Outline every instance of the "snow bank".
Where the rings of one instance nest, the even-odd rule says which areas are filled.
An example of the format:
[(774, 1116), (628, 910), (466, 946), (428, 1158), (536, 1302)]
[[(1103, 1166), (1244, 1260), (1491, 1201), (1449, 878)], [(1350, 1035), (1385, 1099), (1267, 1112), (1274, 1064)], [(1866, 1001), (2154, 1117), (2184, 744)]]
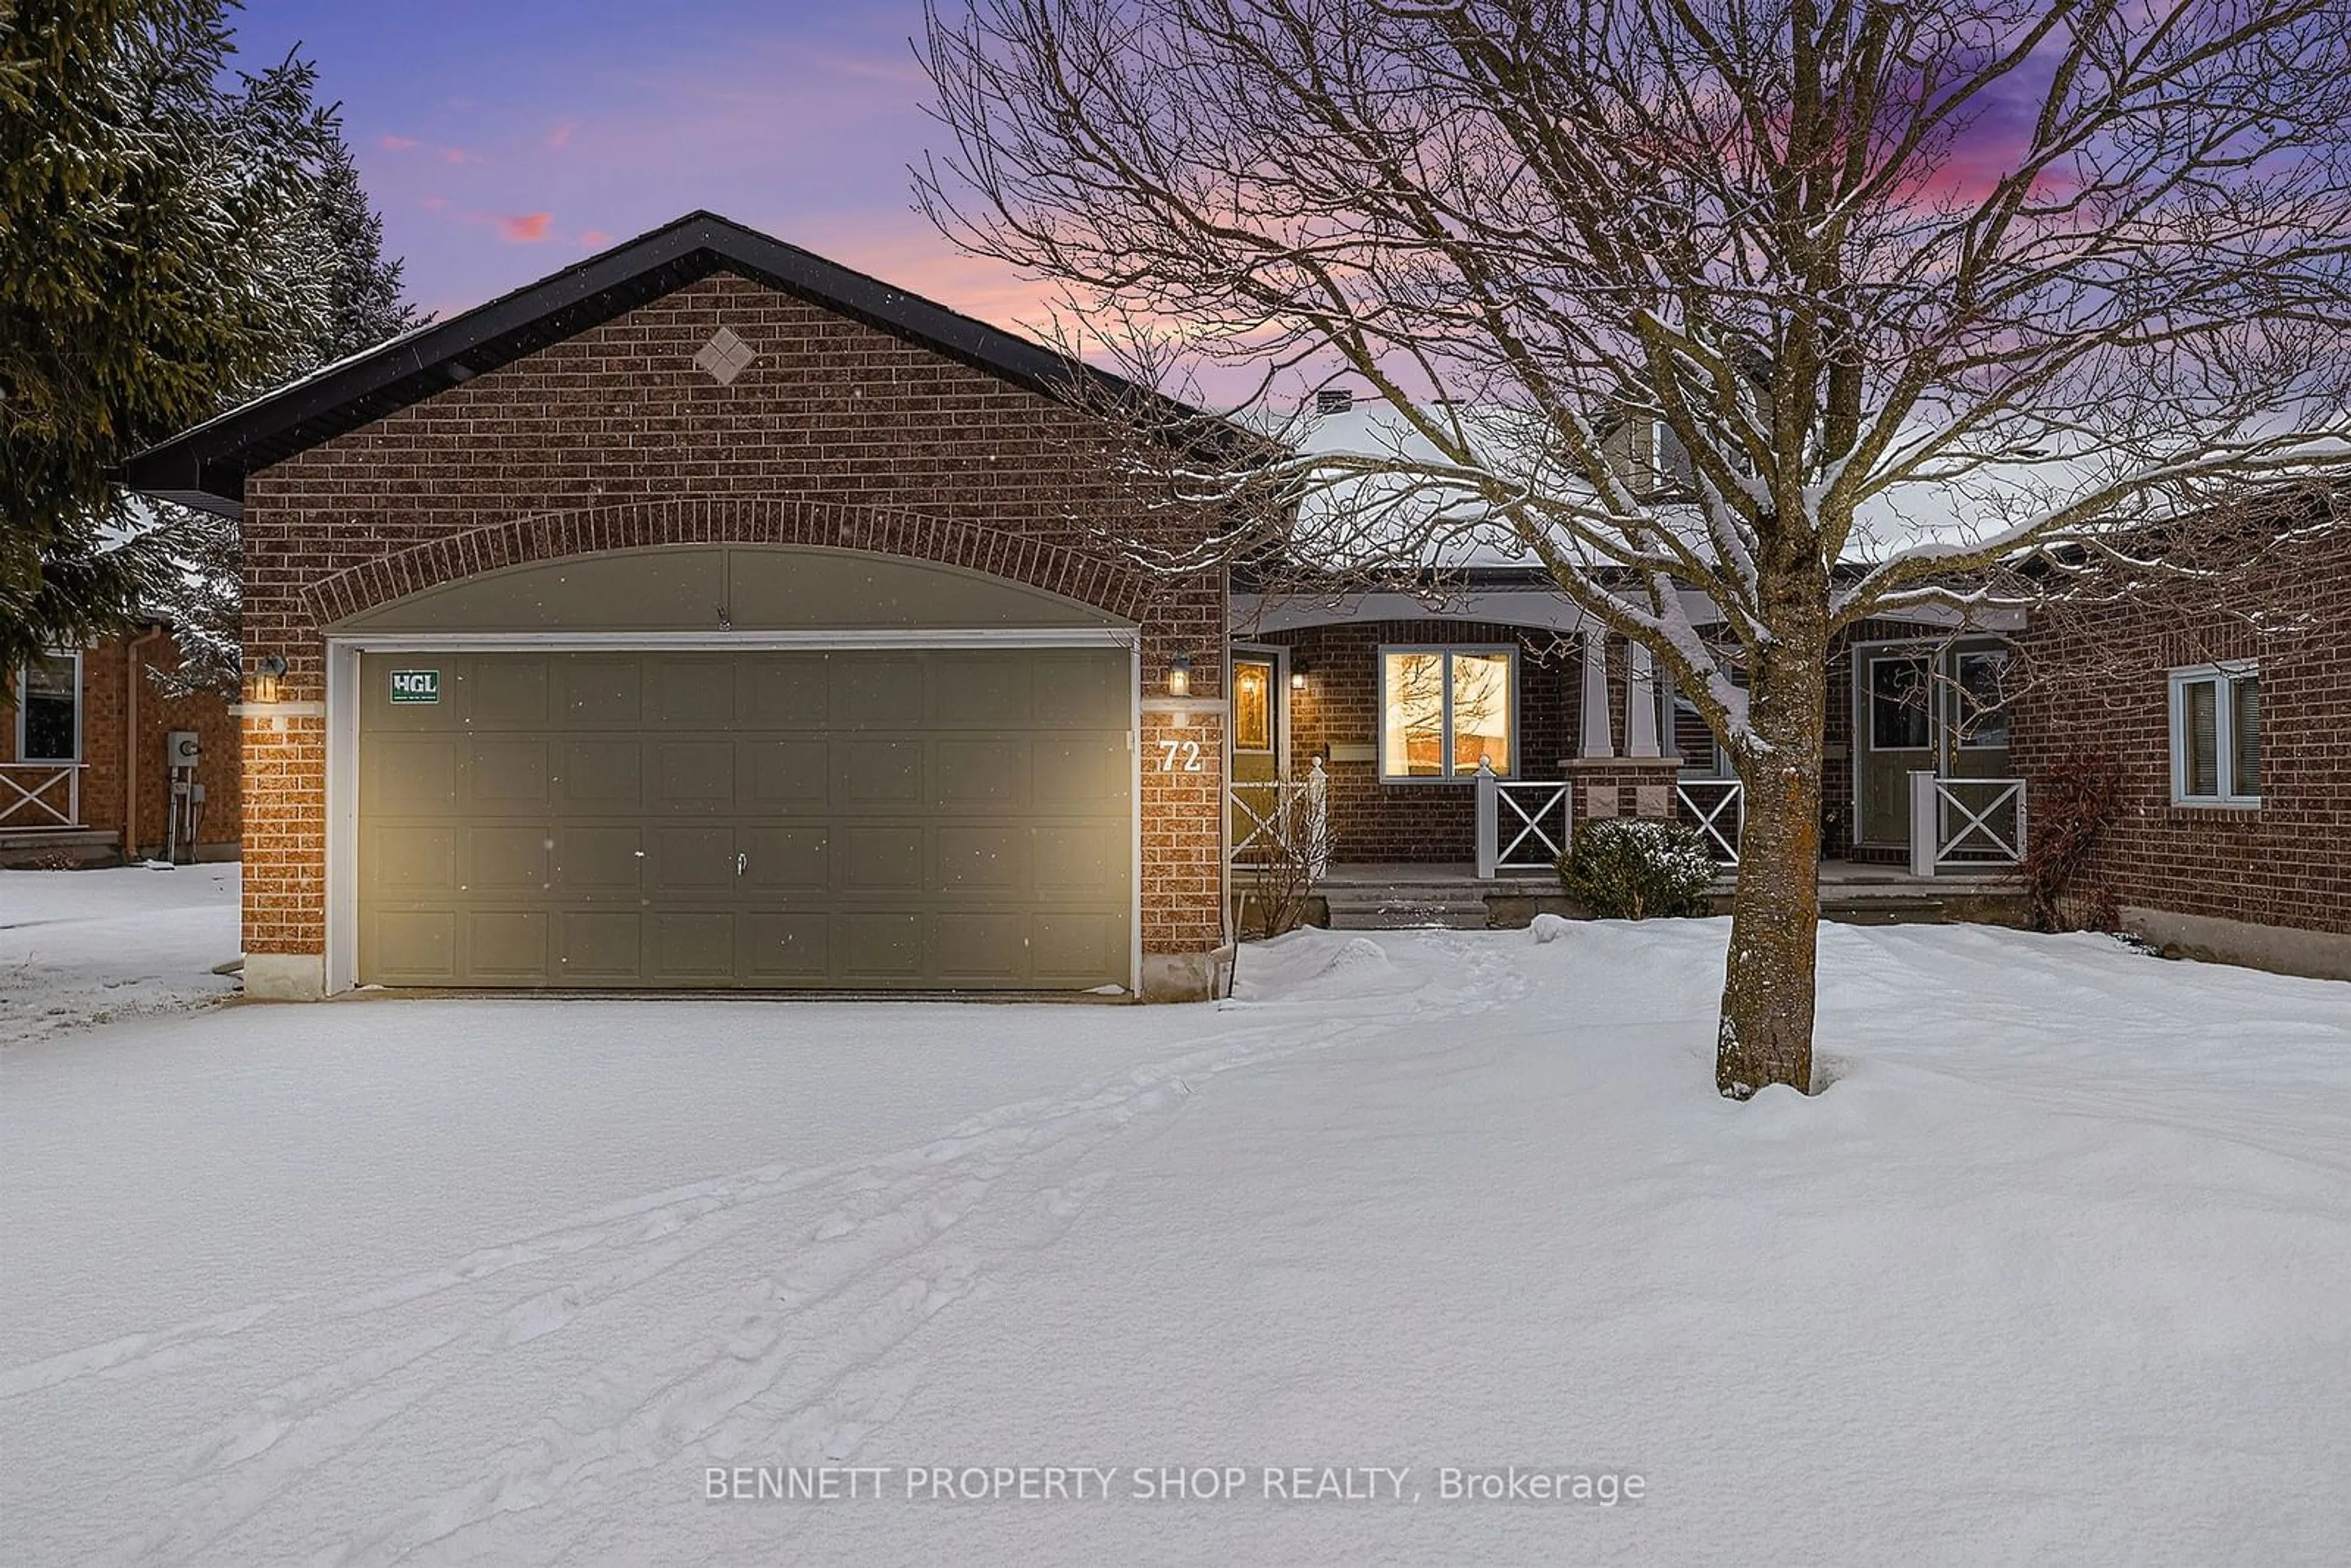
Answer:
[[(1723, 922), (1546, 925), (1525, 933), (1306, 933), (1242, 950), (1234, 1005), (1173, 1008), (374, 1001), (134, 1021), (9, 1054), (1, 1102), (0, 1504), (15, 1561), (148, 1563), (1286, 1562), (2325, 1563), (2351, 1534), (2340, 1477), (2351, 1443), (2351, 988), (2140, 957), (2107, 941), (1949, 926), (1824, 929), (1822, 1040), (1834, 1087), (1732, 1106), (1710, 1092)], [(1021, 1465), (1098, 1468), (1116, 1484), (1082, 1500), (909, 1501), (909, 1475)], [(1637, 1503), (1448, 1501), (1445, 1469), (1639, 1474)], [(712, 1468), (863, 1466), (883, 1493), (824, 1501), (709, 1501)], [(1394, 1493), (1305, 1503), (1265, 1496), (1266, 1470), (1405, 1471)], [(1230, 1470), (1236, 1495), (1138, 1498), (1137, 1475)]]

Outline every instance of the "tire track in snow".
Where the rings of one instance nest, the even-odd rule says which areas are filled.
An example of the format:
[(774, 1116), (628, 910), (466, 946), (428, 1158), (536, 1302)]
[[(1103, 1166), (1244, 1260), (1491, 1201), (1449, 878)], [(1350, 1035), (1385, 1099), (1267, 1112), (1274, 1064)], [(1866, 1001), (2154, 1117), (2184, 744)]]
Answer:
[[(220, 1541), (298, 1482), (438, 1389), (630, 1292), (768, 1218), (764, 1206), (819, 1187), (832, 1200), (784, 1268), (722, 1330), (706, 1330), (650, 1360), (640, 1354), (612, 1361), (553, 1431), (503, 1453), (487, 1478), (380, 1518), (329, 1551), (327, 1561), (388, 1563), (488, 1518), (555, 1501), (576, 1483), (663, 1464), (708, 1437), (733, 1445), (759, 1431), (823, 1448), (862, 1437), (889, 1417), (913, 1385), (875, 1364), (992, 1269), (1058, 1239), (1110, 1173), (1074, 1169), (1137, 1127), (1156, 1125), (1190, 1096), (1192, 1081), (1351, 1041), (1376, 1027), (1296, 1018), (1230, 1031), (1208, 1044), (1071, 1092), (1001, 1106), (956, 1124), (939, 1137), (879, 1158), (799, 1169), (777, 1165), (608, 1205), (327, 1307), (331, 1321), (451, 1299), (439, 1320), (288, 1382), (183, 1450), (181, 1491), (156, 1525), (118, 1543), (107, 1562), (179, 1562)], [(479, 1296), (512, 1270), (601, 1249), (611, 1260), (559, 1284), (483, 1307)], [(985, 1247), (939, 1246), (1017, 1170), (1029, 1202)], [(234, 1312), (161, 1333), (186, 1336), (244, 1332)], [(84, 1374), (76, 1359), (106, 1351), (100, 1346), (48, 1360), (52, 1383)]]

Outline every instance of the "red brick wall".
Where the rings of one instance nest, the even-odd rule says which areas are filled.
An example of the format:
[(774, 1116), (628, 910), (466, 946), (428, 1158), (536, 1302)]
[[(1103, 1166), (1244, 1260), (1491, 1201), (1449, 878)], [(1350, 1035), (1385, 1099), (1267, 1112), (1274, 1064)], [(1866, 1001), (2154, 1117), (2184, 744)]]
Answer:
[[(1562, 778), (1560, 762), (1575, 753), (1579, 734), (1581, 652), (1575, 640), (1547, 632), (1450, 620), (1369, 622), (1311, 628), (1253, 640), (1288, 647), (1310, 666), (1306, 690), (1290, 692), (1292, 769), (1301, 770), (1333, 741), (1376, 744), (1379, 731), (1377, 649), (1384, 643), (1456, 645), (1516, 644), (1520, 651), (1518, 676), (1517, 777), (1528, 779)], [(1383, 784), (1376, 762), (1329, 764), (1333, 860), (1343, 862), (1468, 862), (1476, 860), (1475, 784), (1470, 780)]]
[[(177, 652), (167, 634), (140, 645), (138, 766), (140, 799), (137, 845), (124, 845), (125, 852), (160, 852), (165, 842), (169, 789), (164, 744), (171, 730), (197, 730), (205, 756), (196, 776), (206, 787), (206, 801), (198, 833), (201, 844), (221, 848), (236, 844), (240, 834), (240, 771), (236, 723), (225, 700), (209, 694), (168, 700), (145, 672), (175, 665)], [(82, 660), (82, 822), (90, 829), (121, 833), (125, 825), (129, 640), (110, 637), (84, 651)], [(18, 725), (14, 709), (0, 704), (0, 762), (15, 760)], [(7, 703), (15, 702), (16, 674), (7, 672)], [(33, 821), (21, 813), (5, 825), (11, 829)], [(62, 796), (44, 795), (62, 805)]]
[[(1181, 543), (1198, 520), (1145, 508), (1120, 489), (1087, 421), (1054, 402), (859, 323), (729, 274), (711, 277), (264, 470), (248, 480), (245, 528), (246, 656), (277, 653), (289, 661), (284, 697), (300, 703), (323, 697), (323, 623), (372, 603), (468, 573), (589, 549), (701, 540), (827, 544), (901, 553), (976, 568), (1092, 603), (1140, 622), (1145, 692), (1160, 691), (1173, 654), (1193, 654), (1195, 695), (1219, 699), (1224, 585), (1217, 574), (1152, 577), (1121, 566), (1103, 539), (1144, 536)], [(317, 721), (300, 717), (272, 737), (247, 730), (246, 945), (254, 952), (317, 953), (324, 946), (322, 758)], [(1156, 785), (1146, 785), (1145, 947), (1196, 950), (1217, 924), (1217, 846), (1156, 821), (1157, 811), (1190, 808)], [(731, 385), (718, 386), (691, 361), (719, 326), (736, 331), (758, 355)], [(1221, 789), (1220, 746), (1195, 788)]]
[[(2339, 534), (2234, 594), (2229, 605), (2202, 612), (2105, 609), (2093, 618), (2062, 617), (2019, 639), (2030, 660), (2030, 683), (2013, 715), (2011, 755), (2029, 781), (2060, 758), (2076, 753), (2116, 758), (2122, 768), (2123, 810), (2091, 862), (2091, 881), (2126, 906), (2351, 934), (2351, 538)], [(2239, 658), (2260, 662), (2262, 804), (2252, 810), (2175, 807), (2170, 802), (2168, 671)], [(2257, 632), (2242, 613), (2257, 603), (2267, 632)]]

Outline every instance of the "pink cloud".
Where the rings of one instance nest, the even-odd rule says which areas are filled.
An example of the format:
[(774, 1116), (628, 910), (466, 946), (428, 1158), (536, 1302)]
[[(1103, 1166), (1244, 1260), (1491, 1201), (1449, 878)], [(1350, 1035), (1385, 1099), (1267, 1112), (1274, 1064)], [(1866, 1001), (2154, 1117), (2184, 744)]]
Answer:
[(417, 139), (386, 133), (380, 140), (381, 146), (388, 152), (402, 152), (413, 150), (422, 144)]
[(444, 147), (437, 150), (444, 162), (454, 164), (478, 163), (486, 161), (481, 153), (467, 149), (454, 147)]
[(578, 120), (567, 120), (558, 124), (547, 133), (544, 143), (549, 150), (560, 150), (566, 146), (578, 127)]
[(579, 237), (580, 244), (591, 247), (601, 247), (610, 244), (611, 236), (605, 231), (592, 228), (582, 232)]
[(502, 214), (496, 218), (503, 238), (509, 243), (533, 243), (544, 240), (547, 236), (552, 214), (547, 211), (522, 214)]
[(438, 194), (427, 194), (419, 198), (419, 204), (426, 210), (436, 213), (444, 209), (447, 204), (447, 197)]

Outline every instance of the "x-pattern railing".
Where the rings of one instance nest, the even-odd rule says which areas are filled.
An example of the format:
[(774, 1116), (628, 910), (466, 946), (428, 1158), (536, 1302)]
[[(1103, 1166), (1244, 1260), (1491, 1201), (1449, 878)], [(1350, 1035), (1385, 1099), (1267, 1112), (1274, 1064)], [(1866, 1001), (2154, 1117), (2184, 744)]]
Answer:
[(1707, 843), (1710, 856), (1733, 867), (1739, 863), (1739, 846), (1743, 826), (1743, 783), (1736, 779), (1680, 780), (1677, 786), (1677, 798), (1687, 816)]
[[(0, 796), (0, 823), (23, 828), (79, 828), (79, 783), (84, 763), (0, 763), (0, 783), (10, 793)], [(62, 785), (66, 802), (62, 810), (47, 797)], [(35, 779), (28, 785), (11, 774), (12, 770)], [(21, 811), (29, 821), (12, 821)], [(32, 816), (36, 810), (48, 820)]]
[[(1566, 849), (1570, 835), (1568, 783), (1561, 781), (1495, 781), (1498, 847), (1493, 863), (1498, 871), (1552, 870)], [(1504, 833), (1510, 834), (1507, 843), (1499, 841)]]
[(1230, 859), (1236, 866), (1262, 865), (1276, 862), (1286, 848), (1300, 850), (1312, 858), (1311, 874), (1320, 879), (1328, 851), (1328, 784), (1320, 758), (1315, 759), (1309, 776), (1303, 779), (1241, 781), (1230, 785), (1229, 795), (1235, 817)]
[[(1938, 779), (1936, 782), (1938, 833), (1935, 863), (2016, 863), (2022, 860), (2025, 839), (2025, 780), (2020, 779)], [(1985, 791), (1981, 805), (1973, 808), (1959, 797), (1962, 789)], [(2003, 808), (2013, 804), (2012, 819), (2004, 824), (1997, 817)], [(1955, 817), (1961, 821), (1955, 831), (1950, 825)]]

